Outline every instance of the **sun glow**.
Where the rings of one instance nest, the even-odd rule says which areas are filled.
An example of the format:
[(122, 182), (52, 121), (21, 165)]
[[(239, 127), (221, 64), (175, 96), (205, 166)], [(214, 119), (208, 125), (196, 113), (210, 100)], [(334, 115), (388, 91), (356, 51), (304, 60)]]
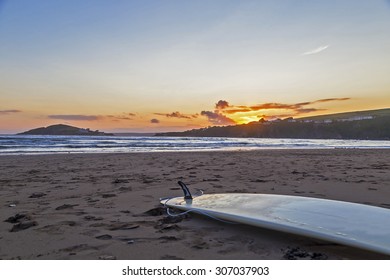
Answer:
[(247, 123), (259, 121), (260, 118), (256, 115), (249, 115), (245, 116), (241, 116), (237, 118), (231, 118), (236, 121), (237, 124), (247, 124)]
[(295, 115), (291, 110), (285, 109), (263, 109), (259, 110), (255, 110), (248, 112), (242, 112), (230, 114), (227, 114), (229, 118), (233, 120), (238, 124), (246, 124), (252, 122), (256, 122), (262, 119), (267, 120), (271, 120), (279, 118), (284, 119), (282, 118), (287, 118)]

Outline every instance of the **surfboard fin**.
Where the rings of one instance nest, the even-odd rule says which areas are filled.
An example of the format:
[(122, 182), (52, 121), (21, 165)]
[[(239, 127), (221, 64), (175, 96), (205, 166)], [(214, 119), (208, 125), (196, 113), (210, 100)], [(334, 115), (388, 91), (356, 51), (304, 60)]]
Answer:
[(188, 188), (185, 183), (181, 182), (183, 181), (178, 181), (178, 183), (182, 189), (184, 193), (184, 199), (187, 200), (192, 200), (193, 198)]

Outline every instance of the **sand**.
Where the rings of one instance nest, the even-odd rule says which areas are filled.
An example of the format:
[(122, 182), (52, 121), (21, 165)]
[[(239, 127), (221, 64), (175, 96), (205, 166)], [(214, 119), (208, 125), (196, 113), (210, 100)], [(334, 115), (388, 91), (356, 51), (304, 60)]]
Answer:
[(183, 180), (193, 190), (202, 189), (207, 193), (230, 192), (261, 193), (295, 195), (349, 201), (390, 208), (390, 150), (331, 149), (327, 150), (273, 150), (222, 152), (140, 153), (116, 154), (76, 154), (0, 156), (0, 259), (175, 259), (390, 259), (390, 257), (324, 241), (247, 226), (226, 224), (191, 213), (182, 219), (170, 219), (159, 205), (159, 197), (183, 195), (176, 181)]

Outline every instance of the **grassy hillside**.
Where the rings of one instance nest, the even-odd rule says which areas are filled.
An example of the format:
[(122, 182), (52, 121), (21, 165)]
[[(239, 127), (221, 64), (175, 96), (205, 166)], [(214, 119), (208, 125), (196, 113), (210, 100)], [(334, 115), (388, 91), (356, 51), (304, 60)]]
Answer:
[(335, 120), (350, 119), (355, 117), (364, 116), (382, 117), (386, 116), (390, 116), (390, 108), (385, 108), (387, 109), (370, 110), (364, 111), (344, 112), (346, 113), (331, 114), (315, 116), (302, 118), (297, 118), (297, 120), (311, 120), (316, 121), (331, 120)]

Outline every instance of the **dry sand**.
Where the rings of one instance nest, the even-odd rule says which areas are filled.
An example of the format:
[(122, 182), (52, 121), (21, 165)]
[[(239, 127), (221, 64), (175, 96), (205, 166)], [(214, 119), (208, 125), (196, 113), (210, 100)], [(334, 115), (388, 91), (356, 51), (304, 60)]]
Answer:
[(177, 184), (178, 179), (186, 182), (192, 190), (199, 188), (207, 193), (230, 192), (265, 193), (295, 195), (342, 200), (390, 208), (390, 150), (375, 150), (333, 149), (329, 150), (266, 150), (247, 152), (145, 153), (111, 154), (85, 154), (0, 156), (0, 259), (289, 259), (390, 259), (390, 257), (323, 241), (246, 226), (227, 224), (193, 214), (181, 219), (170, 219), (159, 207), (159, 197), (183, 195)]

